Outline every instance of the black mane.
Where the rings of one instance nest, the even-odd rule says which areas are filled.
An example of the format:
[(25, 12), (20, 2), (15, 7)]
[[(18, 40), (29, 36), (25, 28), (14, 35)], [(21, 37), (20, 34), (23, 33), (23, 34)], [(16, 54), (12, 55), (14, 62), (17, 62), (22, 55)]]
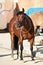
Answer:
[(20, 15), (24, 13), (21, 11), (20, 10), (17, 14), (17, 17), (20, 13)]
[(17, 13), (17, 16), (23, 14), (27, 16), (24, 12), (20, 11)]

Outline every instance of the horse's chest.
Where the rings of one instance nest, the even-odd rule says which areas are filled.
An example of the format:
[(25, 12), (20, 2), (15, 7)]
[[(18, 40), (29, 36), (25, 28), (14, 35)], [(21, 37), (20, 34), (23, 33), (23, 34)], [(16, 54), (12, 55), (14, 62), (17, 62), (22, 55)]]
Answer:
[(24, 33), (23, 34), (22, 36), (24, 40), (25, 39), (28, 38), (28, 34)]

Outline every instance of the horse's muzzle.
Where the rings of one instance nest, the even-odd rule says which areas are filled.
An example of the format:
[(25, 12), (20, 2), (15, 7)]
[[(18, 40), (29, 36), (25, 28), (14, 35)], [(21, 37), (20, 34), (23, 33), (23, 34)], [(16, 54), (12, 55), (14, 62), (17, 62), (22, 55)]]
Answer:
[(15, 25), (16, 28), (20, 28), (21, 26), (21, 24), (19, 24)]

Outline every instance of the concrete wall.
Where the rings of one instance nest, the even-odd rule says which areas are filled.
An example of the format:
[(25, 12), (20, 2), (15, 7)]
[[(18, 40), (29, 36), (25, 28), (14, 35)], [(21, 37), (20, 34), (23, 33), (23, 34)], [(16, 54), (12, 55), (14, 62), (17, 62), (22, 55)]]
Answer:
[[(4, 2), (2, 2), (3, 5), (2, 6), (4, 8), (0, 9), (0, 29), (2, 29), (5, 28), (8, 22), (10, 22), (10, 20), (12, 18), (13, 15), (13, 11), (15, 8), (16, 7), (16, 2), (13, 2), (13, 0), (3, 0)], [(25, 13), (27, 10), (31, 8), (43, 8), (43, 0), (18, 0), (18, 5), (19, 5), (20, 11), (23, 8), (25, 9)], [(4, 11), (5, 9), (6, 11)], [(3, 9), (3, 10), (2, 9)], [(2, 11), (1, 10), (2, 10)], [(2, 12), (3, 11), (3, 12)]]

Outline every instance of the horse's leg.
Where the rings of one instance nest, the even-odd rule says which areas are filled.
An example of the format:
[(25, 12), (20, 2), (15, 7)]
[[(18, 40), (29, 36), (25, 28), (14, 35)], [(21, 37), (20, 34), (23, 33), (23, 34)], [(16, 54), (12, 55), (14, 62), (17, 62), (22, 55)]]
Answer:
[(13, 49), (14, 51), (14, 38), (12, 34), (11, 37), (11, 44), (12, 56), (11, 54), (12, 58), (14, 58)]
[(19, 46), (18, 44), (17, 51), (17, 60), (19, 56)]
[(32, 60), (34, 60), (33, 51), (33, 49), (34, 37), (30, 40), (30, 48), (32, 56)]
[(21, 52), (20, 55), (20, 59), (23, 60), (23, 54), (22, 56), (23, 48), (23, 42), (20, 43), (20, 48)]
[(14, 46), (17, 51), (17, 58), (18, 60), (19, 52), (19, 47), (18, 42), (18, 38), (15, 34), (14, 39)]

